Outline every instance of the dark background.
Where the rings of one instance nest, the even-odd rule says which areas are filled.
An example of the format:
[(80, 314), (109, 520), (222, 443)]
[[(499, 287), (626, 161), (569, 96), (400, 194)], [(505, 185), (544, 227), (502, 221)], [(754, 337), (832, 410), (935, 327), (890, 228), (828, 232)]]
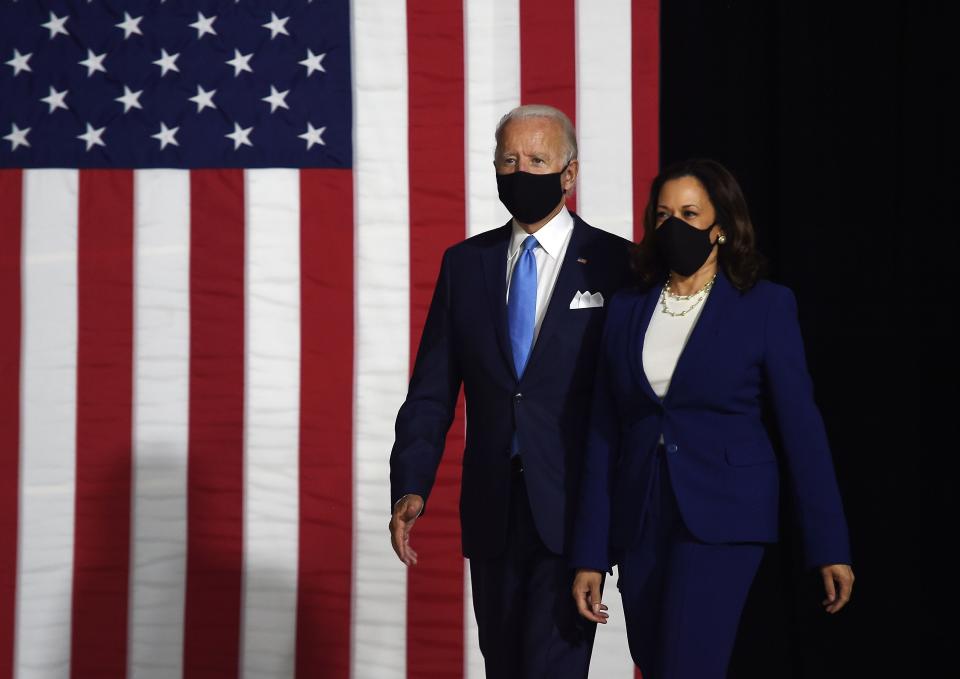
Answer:
[[(956, 147), (955, 129), (947, 129), (948, 102), (957, 91), (960, 37), (939, 3), (873, 3), (667, 0), (661, 4), (661, 164), (696, 156), (718, 159), (738, 177), (746, 195), (762, 249), (771, 261), (770, 277), (796, 291), (816, 397), (826, 420), (851, 534), (856, 580), (853, 601), (835, 617), (821, 611), (822, 585), (816, 575), (801, 571), (799, 549), (785, 500), (782, 543), (768, 553), (748, 601), (730, 671), (730, 678), (921, 677), (955, 672), (945, 652), (956, 625), (945, 615), (954, 600), (956, 519), (952, 460), (958, 453), (955, 342), (957, 229), (960, 192), (947, 178), (947, 157)], [(954, 108), (949, 113), (953, 128), (960, 117)]]

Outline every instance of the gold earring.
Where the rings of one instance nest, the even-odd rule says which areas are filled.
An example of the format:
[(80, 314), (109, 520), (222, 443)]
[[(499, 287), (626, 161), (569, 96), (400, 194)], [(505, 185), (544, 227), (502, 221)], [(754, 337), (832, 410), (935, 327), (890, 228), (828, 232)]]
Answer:
[(725, 235), (721, 233), (718, 237), (717, 243), (721, 245), (725, 244), (726, 240), (727, 240)]

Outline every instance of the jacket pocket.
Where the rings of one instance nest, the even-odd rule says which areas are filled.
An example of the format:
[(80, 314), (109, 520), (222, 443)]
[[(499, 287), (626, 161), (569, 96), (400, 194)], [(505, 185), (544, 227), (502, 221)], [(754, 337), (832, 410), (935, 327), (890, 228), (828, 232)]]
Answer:
[(761, 464), (776, 463), (777, 459), (771, 444), (767, 439), (727, 445), (725, 449), (726, 462), (733, 466), (749, 466)]

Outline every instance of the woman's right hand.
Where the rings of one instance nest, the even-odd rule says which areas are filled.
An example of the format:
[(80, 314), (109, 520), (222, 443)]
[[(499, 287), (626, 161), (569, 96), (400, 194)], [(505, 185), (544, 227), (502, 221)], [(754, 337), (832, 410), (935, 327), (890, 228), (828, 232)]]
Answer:
[(572, 589), (572, 593), (577, 606), (578, 611), (582, 617), (593, 622), (605, 624), (608, 618), (607, 607), (601, 600), (601, 587), (603, 575), (600, 571), (588, 569), (577, 569)]

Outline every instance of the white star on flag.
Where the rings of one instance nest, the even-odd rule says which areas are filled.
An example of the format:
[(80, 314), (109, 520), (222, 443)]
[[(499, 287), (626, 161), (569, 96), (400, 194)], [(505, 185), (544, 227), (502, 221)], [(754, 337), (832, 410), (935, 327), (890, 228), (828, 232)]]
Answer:
[(317, 144), (322, 145), (326, 145), (321, 136), (327, 127), (314, 128), (311, 123), (307, 122), (307, 131), (297, 137), (306, 140), (307, 144), (307, 150), (311, 149), (313, 145)]
[(252, 126), (247, 128), (241, 128), (239, 124), (235, 122), (234, 132), (225, 135), (225, 137), (232, 139), (234, 142), (234, 150), (236, 150), (242, 145), (254, 146), (249, 139), (249, 135), (253, 128)]
[(275, 87), (272, 84), (270, 88), (271, 92), (269, 96), (262, 98), (262, 100), (271, 104), (271, 113), (275, 112), (276, 109), (280, 107), (287, 109), (289, 109), (289, 107), (285, 101), (285, 98), (290, 90), (286, 90), (282, 92), (277, 91)]
[(53, 86), (49, 86), (49, 95), (39, 100), (48, 104), (49, 108), (48, 113), (52, 113), (55, 109), (62, 108), (67, 111), (69, 108), (65, 105), (64, 100), (68, 92), (68, 90), (58, 92)]
[(143, 90), (133, 92), (124, 84), (124, 95), (115, 99), (115, 100), (124, 104), (124, 113), (126, 113), (132, 108), (137, 108), (141, 109), (143, 108), (138, 99), (143, 92)]
[(106, 52), (99, 55), (96, 55), (92, 50), (88, 49), (88, 55), (86, 59), (77, 63), (84, 66), (88, 69), (87, 77), (91, 77), (95, 72), (100, 71), (106, 73), (106, 69), (103, 67), (102, 62), (107, 54)]
[(140, 29), (138, 24), (143, 20), (143, 16), (133, 18), (126, 12), (124, 12), (124, 21), (115, 25), (115, 27), (123, 29), (125, 34), (124, 37), (125, 41), (133, 34), (144, 35)]
[(279, 34), (283, 34), (289, 36), (289, 34), (285, 26), (289, 19), (289, 17), (281, 18), (277, 17), (276, 12), (271, 12), (271, 21), (261, 26), (268, 29), (271, 31), (271, 41)]
[(168, 54), (165, 49), (161, 49), (161, 58), (152, 62), (152, 63), (159, 66), (162, 70), (161, 77), (165, 76), (167, 72), (171, 70), (179, 72), (179, 68), (176, 64), (176, 60), (179, 56), (179, 53), (172, 54)]
[(14, 68), (14, 76), (18, 75), (23, 71), (33, 71), (29, 65), (28, 62), (32, 55), (32, 53), (22, 54), (16, 49), (14, 49), (13, 57), (5, 63)]
[(41, 25), (50, 31), (49, 39), (53, 39), (57, 34), (69, 35), (64, 26), (70, 15), (66, 15), (63, 17), (58, 17), (51, 10), (49, 21)]
[(233, 59), (225, 62), (235, 68), (235, 77), (238, 77), (241, 72), (244, 71), (253, 72), (252, 68), (249, 66), (249, 62), (253, 55), (253, 53), (242, 55), (238, 49), (235, 49), (235, 54)]
[(27, 139), (27, 134), (30, 132), (31, 128), (20, 129), (15, 123), (12, 123), (11, 132), (3, 137), (3, 139), (10, 141), (12, 145), (12, 150), (16, 150), (21, 145), (29, 147), (30, 145)]
[(216, 35), (216, 31), (212, 27), (213, 22), (216, 20), (217, 16), (215, 15), (209, 18), (205, 17), (202, 13), (198, 12), (198, 17), (197, 21), (189, 25), (197, 30), (197, 38), (200, 39), (206, 34)]
[(172, 145), (179, 146), (175, 136), (180, 127), (167, 128), (165, 124), (162, 121), (160, 130), (157, 134), (151, 135), (151, 138), (158, 139), (160, 142), (160, 147), (162, 151), (167, 145)]
[(205, 91), (198, 83), (197, 88), (197, 94), (193, 97), (187, 99), (197, 104), (197, 113), (199, 113), (207, 107), (214, 109), (218, 108), (213, 102), (213, 96), (216, 92), (216, 89), (208, 91)]
[(325, 56), (325, 53), (315, 55), (312, 50), (308, 49), (306, 58), (298, 63), (306, 67), (308, 71), (307, 76), (309, 77), (315, 71), (325, 72), (325, 70), (321, 63)]
[(105, 146), (105, 144), (102, 139), (102, 135), (105, 130), (105, 127), (94, 129), (90, 123), (86, 123), (86, 133), (77, 136), (77, 138), (86, 142), (86, 151), (89, 151), (94, 145)]

